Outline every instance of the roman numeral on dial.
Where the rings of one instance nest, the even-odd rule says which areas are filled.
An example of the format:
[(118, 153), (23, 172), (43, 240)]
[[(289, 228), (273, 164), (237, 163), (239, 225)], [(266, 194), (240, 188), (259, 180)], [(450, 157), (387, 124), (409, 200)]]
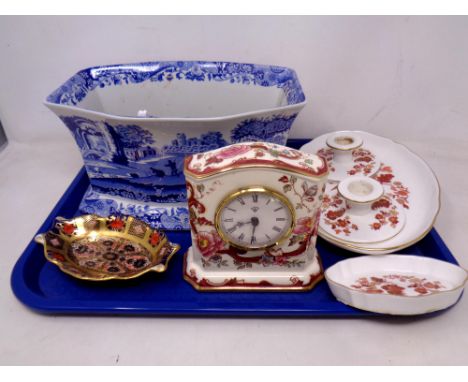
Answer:
[(228, 229), (227, 232), (232, 233), (237, 229), (237, 225), (234, 225), (234, 226)]

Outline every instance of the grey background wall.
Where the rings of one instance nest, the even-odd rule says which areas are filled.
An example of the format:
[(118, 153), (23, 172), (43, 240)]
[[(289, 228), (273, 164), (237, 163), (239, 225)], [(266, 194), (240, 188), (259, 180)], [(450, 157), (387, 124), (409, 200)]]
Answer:
[(291, 135), (295, 137), (312, 137), (332, 130), (361, 129), (384, 135), (397, 140), (420, 142), (430, 139), (451, 137), (458, 144), (468, 144), (465, 122), (468, 116), (468, 17), (199, 17), (0, 17), (0, 117), (10, 139), (22, 142), (34, 140), (72, 140), (63, 125), (42, 103), (48, 93), (81, 68), (93, 65), (171, 59), (206, 59), (229, 60), (290, 66), (297, 71), (309, 102), (294, 125)]

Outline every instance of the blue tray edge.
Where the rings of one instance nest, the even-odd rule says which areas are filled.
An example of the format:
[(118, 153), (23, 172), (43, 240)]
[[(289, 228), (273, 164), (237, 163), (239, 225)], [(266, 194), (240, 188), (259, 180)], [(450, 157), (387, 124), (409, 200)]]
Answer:
[[(17, 299), (30, 308), (36, 311), (44, 313), (49, 313), (53, 312), (53, 309), (49, 309), (47, 304), (43, 304), (46, 299), (41, 298), (36, 294), (31, 292), (23, 281), (22, 272), (27, 258), (27, 254), (33, 250), (33, 248), (36, 244), (32, 239), (16, 263), (11, 274), (10, 284), (13, 292)], [(36, 233), (36, 235), (47, 231), (58, 214), (63, 204), (68, 198), (80, 181), (81, 178), (85, 175), (86, 171), (84, 167), (82, 167), (62, 196), (58, 201)]]

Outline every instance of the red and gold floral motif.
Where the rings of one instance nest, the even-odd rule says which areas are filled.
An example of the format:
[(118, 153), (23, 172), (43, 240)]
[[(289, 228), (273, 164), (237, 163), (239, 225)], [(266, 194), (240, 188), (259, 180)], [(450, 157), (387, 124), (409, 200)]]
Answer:
[[(361, 148), (359, 148), (352, 151), (352, 157), (353, 165), (347, 172), (348, 175), (355, 175), (357, 174), (368, 175), (374, 172), (376, 168), (375, 155), (371, 151)], [(330, 173), (337, 171), (333, 165), (333, 158), (334, 156), (333, 149), (329, 148), (322, 148), (316, 154), (320, 156), (326, 160), (329, 168)]]
[[(205, 160), (205, 165), (217, 164), (221, 163), (225, 160), (247, 153), (251, 148), (247, 145), (234, 145), (222, 149), (215, 154), (217, 155), (206, 155)], [(202, 157), (197, 156), (197, 160), (203, 159), (203, 155)]]
[[(394, 203), (397, 202), (405, 208), (409, 209), (409, 190), (400, 181), (394, 180), (394, 175), (391, 167), (382, 164), (381, 168), (373, 177), (383, 185), (386, 189), (385, 197), (382, 197), (371, 205), (371, 209), (375, 211), (374, 220), (369, 225), (372, 230), (380, 230), (384, 225), (388, 225), (393, 228), (396, 228), (400, 222), (398, 209)], [(358, 230), (359, 226), (353, 223), (351, 217), (345, 212), (350, 208), (337, 192), (337, 186), (330, 188), (330, 193), (323, 196), (322, 209), (324, 213), (322, 222), (332, 227), (336, 234), (343, 234), (348, 237), (353, 230)]]
[(402, 296), (415, 296), (431, 294), (446, 289), (444, 285), (439, 281), (431, 281), (426, 278), (412, 275), (390, 274), (388, 275), (360, 277), (351, 287), (366, 293), (377, 294), (386, 294)]
[(320, 176), (325, 175), (328, 169), (325, 161), (313, 157), (300, 151), (273, 144), (259, 142), (255, 144), (236, 144), (211, 152), (189, 156), (185, 160), (185, 171), (189, 174), (195, 177), (203, 177), (229, 169), (247, 167), (254, 165), (266, 165), (270, 167), (273, 165), (277, 168), (298, 172), (305, 175)]
[(198, 231), (196, 234), (196, 243), (198, 248), (203, 256), (207, 257), (216, 255), (219, 251), (225, 248), (225, 243), (216, 231), (215, 229), (210, 231)]
[[(122, 276), (131, 276), (135, 271), (139, 272), (150, 264), (151, 260), (151, 256), (148, 251), (138, 244), (134, 243), (122, 238), (116, 238), (101, 236), (96, 239), (91, 240), (84, 238), (71, 243), (68, 255), (75, 266), (84, 269)], [(65, 258), (60, 259), (56, 256), (52, 257), (60, 261), (65, 261)]]
[(352, 170), (351, 168), (348, 172), (349, 175), (354, 175), (359, 174), (368, 175), (373, 172), (376, 165), (375, 160), (375, 155), (368, 150), (360, 148), (353, 150), (352, 155), (354, 164)]
[(73, 224), (68, 223), (64, 223), (61, 227), (61, 230), (65, 235), (70, 236), (75, 232), (76, 226)]
[(336, 169), (335, 168), (333, 165), (333, 159), (334, 155), (333, 154), (333, 150), (329, 148), (322, 148), (317, 152), (317, 156), (318, 155), (324, 159), (326, 161), (330, 172), (335, 172)]
[(410, 207), (408, 198), (410, 193), (408, 187), (404, 186), (402, 182), (394, 179), (395, 178), (392, 167), (382, 163), (381, 167), (377, 173), (373, 177), (386, 187), (387, 187), (391, 190), (386, 194), (405, 208), (409, 209)]
[(53, 259), (58, 261), (63, 262), (66, 260), (64, 256), (61, 254), (54, 252), (50, 251), (49, 253), (48, 251), (48, 256), (49, 256)]
[(219, 235), (216, 230), (213, 222), (203, 216), (199, 216), (199, 214), (203, 214), (206, 210), (205, 206), (199, 201), (195, 194), (193, 185), (188, 181), (186, 181), (187, 186), (188, 202), (190, 214), (190, 222), (195, 240), (197, 246), (203, 256), (208, 257), (217, 255), (220, 250), (226, 249), (227, 245), (226, 244)]
[(227, 147), (220, 150), (216, 156), (223, 159), (227, 159), (247, 153), (251, 149), (249, 145), (233, 145), (228, 147)]
[[(320, 210), (315, 217), (304, 217), (297, 219), (294, 230), (289, 242), (289, 247), (297, 247), (291, 251), (285, 252), (280, 248), (274, 247), (265, 249), (263, 254), (256, 256), (243, 257), (246, 251), (228, 244), (224, 242), (216, 230), (214, 223), (209, 219), (203, 216), (206, 210), (205, 206), (201, 201), (200, 189), (197, 194), (193, 185), (187, 179), (187, 193), (190, 216), (190, 222), (195, 243), (200, 252), (205, 259), (201, 261), (204, 268), (214, 264), (218, 267), (224, 266), (229, 267), (228, 263), (223, 261), (222, 255), (228, 255), (233, 258), (234, 262), (238, 269), (249, 267), (253, 264), (260, 264), (264, 266), (276, 265), (288, 267), (298, 266), (303, 263), (289, 258), (300, 255), (309, 247), (313, 237), (317, 235), (318, 225), (317, 219), (319, 215)], [(306, 182), (302, 185), (301, 204), (304, 206), (296, 206), (296, 208), (308, 208), (308, 212), (313, 210), (304, 203), (312, 203), (315, 199), (317, 189), (316, 185), (309, 187)], [(283, 183), (295, 184), (297, 180), (295, 177), (289, 178), (285, 176), (278, 180)]]
[[(221, 283), (214, 284), (205, 278), (198, 279), (196, 271), (193, 268), (187, 269), (186, 257), (184, 257), (184, 278), (197, 289), (204, 290), (218, 290), (224, 287), (231, 289), (248, 290), (256, 289), (257, 288), (263, 290), (267, 289), (274, 290), (278, 289), (279, 290), (289, 289), (296, 290), (308, 290), (313, 288), (317, 283), (323, 279), (322, 263), (319, 261), (320, 272), (310, 275), (310, 281), (306, 283), (297, 277), (293, 276), (289, 277), (289, 285), (278, 285), (266, 280), (261, 280), (257, 282), (247, 282), (237, 277), (226, 279)], [(202, 259), (204, 262), (209, 262), (218, 266), (218, 264), (214, 261)], [(216, 261), (221, 262), (221, 256), (220, 256)]]
[(336, 234), (343, 234), (348, 237), (352, 231), (356, 231), (360, 228), (352, 222), (350, 216), (345, 213), (349, 207), (343, 199), (339, 195), (335, 186), (331, 190), (335, 192), (332, 195), (328, 194), (324, 194), (322, 205), (322, 210), (324, 214), (322, 219), (324, 223), (328, 225), (334, 230)]
[(85, 215), (68, 220), (60, 219), (56, 222), (53, 230), (37, 236), (36, 241), (44, 245), (46, 258), (58, 266), (63, 271), (77, 278), (98, 281), (114, 279), (124, 279), (133, 278), (153, 269), (158, 272), (164, 271), (170, 258), (181, 246), (170, 243), (162, 232), (157, 232), (148, 225), (132, 217), (114, 217), (104, 218), (94, 215)]
[(314, 226), (314, 219), (311, 217), (302, 217), (297, 220), (293, 232), (295, 234), (301, 235), (299, 234), (305, 234), (311, 232)]
[(154, 248), (157, 244), (158, 244), (161, 238), (161, 236), (158, 232), (154, 232), (150, 235), (149, 242)]
[(371, 207), (372, 210), (379, 210), (374, 216), (376, 221), (370, 224), (370, 227), (374, 230), (379, 230), (383, 225), (390, 224), (391, 228), (395, 228), (399, 222), (398, 218), (399, 214), (397, 207), (391, 203), (388, 199), (382, 198), (372, 204)]
[(109, 229), (117, 231), (121, 231), (123, 230), (125, 226), (125, 222), (123, 219), (119, 218), (115, 218), (115, 219), (110, 221), (107, 225)]
[(343, 233), (347, 236), (349, 236), (353, 230), (355, 231), (359, 229), (357, 225), (351, 222), (350, 217), (347, 215), (342, 218), (337, 219), (334, 221), (329, 219), (325, 219), (325, 224), (330, 225), (333, 230), (334, 230), (336, 234), (340, 234)]

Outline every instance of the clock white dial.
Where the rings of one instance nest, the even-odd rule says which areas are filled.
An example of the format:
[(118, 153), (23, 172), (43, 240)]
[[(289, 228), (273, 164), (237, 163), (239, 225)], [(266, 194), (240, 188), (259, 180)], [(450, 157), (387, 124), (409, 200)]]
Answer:
[(256, 249), (265, 248), (274, 245), (290, 234), (293, 226), (294, 218), (294, 213), (290, 204), (286, 198), (279, 193), (259, 187), (255, 187), (242, 190), (231, 195), (219, 206), (216, 217), (216, 224), (219, 232), (223, 239), (238, 247), (245, 249)]

